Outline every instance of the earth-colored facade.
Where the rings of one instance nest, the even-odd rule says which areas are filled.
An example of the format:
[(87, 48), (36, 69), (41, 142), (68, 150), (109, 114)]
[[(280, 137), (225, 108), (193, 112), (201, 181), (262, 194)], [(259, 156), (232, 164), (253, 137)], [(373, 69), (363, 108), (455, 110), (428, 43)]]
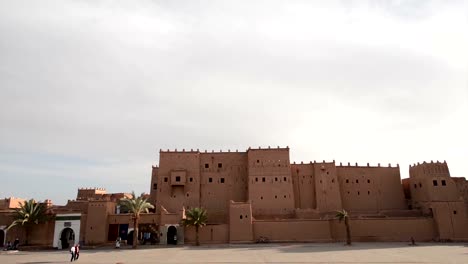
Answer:
[[(201, 206), (208, 211), (208, 225), (201, 229), (200, 238), (202, 243), (252, 243), (265, 236), (270, 241), (329, 242), (345, 240), (345, 227), (335, 219), (335, 212), (344, 208), (349, 212), (352, 238), (356, 241), (407, 241), (413, 238), (417, 241), (468, 241), (468, 183), (465, 178), (451, 177), (446, 162), (426, 162), (409, 166), (410, 178), (401, 180), (399, 165), (376, 166), (328, 162), (290, 163), (288, 148), (252, 148), (244, 152), (232, 151), (222, 152), (190, 150), (160, 151), (159, 165), (152, 168), (151, 189), (148, 199), (155, 207), (154, 211), (143, 215), (140, 221), (140, 239), (148, 243), (171, 244), (193, 243), (195, 238), (194, 230), (178, 225), (188, 209)], [(62, 248), (73, 242), (79, 242), (86, 245), (100, 244), (112, 242), (119, 236), (124, 239), (131, 239), (132, 223), (130, 215), (119, 211), (118, 200), (129, 194), (107, 194), (105, 189), (78, 189), (77, 199), (64, 206), (53, 206), (46, 200), (52, 219), (34, 230), (29, 239), (30, 243)], [(16, 227), (7, 232), (3, 231), (11, 221), (12, 210), (15, 203), (6, 201), (0, 203), (0, 237), (5, 242), (25, 235), (20, 227)]]

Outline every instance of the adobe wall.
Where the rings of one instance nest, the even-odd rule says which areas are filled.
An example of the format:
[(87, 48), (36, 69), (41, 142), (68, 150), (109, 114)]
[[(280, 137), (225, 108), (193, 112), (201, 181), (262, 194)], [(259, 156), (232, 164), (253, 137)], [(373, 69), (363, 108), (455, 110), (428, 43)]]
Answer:
[(431, 210), (432, 210), (434, 219), (437, 225), (437, 237), (442, 240), (468, 240), (468, 216), (466, 210), (465, 203), (460, 201), (458, 202), (431, 202), (426, 206), (430, 206)]
[(460, 195), (455, 182), (450, 176), (449, 170), (446, 162), (435, 162), (428, 163), (424, 162), (421, 164), (410, 166), (409, 171), (410, 177), (409, 182), (413, 207), (418, 207), (419, 202), (440, 201), (455, 201), (459, 200)]
[(396, 210), (407, 209), (400, 176), (399, 167), (387, 167), (353, 166), (350, 165), (346, 166), (337, 166), (338, 177), (341, 188), (341, 195), (343, 203), (343, 208), (349, 211), (367, 211)]
[(103, 188), (79, 188), (77, 193), (77, 197), (76, 200), (93, 200), (98, 199), (103, 195), (107, 193), (105, 189)]
[[(350, 219), (350, 230), (353, 241), (410, 241), (412, 236), (417, 241), (431, 241), (435, 236), (435, 224), (432, 218), (384, 218), (380, 219)], [(340, 222), (337, 220), (330, 220), (330, 225), (332, 237), (334, 241), (345, 241), (346, 237), (346, 232), (344, 222)]]
[(89, 245), (95, 244), (99, 244), (107, 242), (108, 228), (108, 215), (113, 214), (115, 210), (116, 203), (109, 201), (89, 201), (88, 212), (86, 225), (80, 228), (85, 228), (86, 237), (85, 238), (85, 243)]
[(291, 168), (289, 160), (289, 148), (278, 148), (274, 149), (250, 149), (247, 151), (248, 159), (248, 169), (249, 183), (248, 198), (252, 204), (252, 210), (255, 217), (259, 216), (286, 215), (294, 215), (294, 210), (295, 204), (292, 179), (291, 172)]
[(200, 160), (201, 179), (200, 183), (201, 187), (200, 198), (200, 206), (207, 210), (209, 223), (226, 223), (229, 210), (228, 208), (230, 200), (241, 201), (246, 201), (248, 188), (247, 177), (247, 154), (244, 152), (213, 152), (211, 153), (200, 153)]
[[(28, 245), (35, 245), (50, 246), (52, 245), (55, 221), (49, 221), (47, 222), (35, 225), (30, 229), (28, 237)], [(20, 245), (24, 245), (26, 241), (26, 237), (25, 228), (20, 225), (14, 227), (7, 231), (6, 236), (6, 242), (11, 241), (12, 243), (18, 237), (20, 241)]]
[(294, 196), (294, 202), (295, 208), (304, 209), (313, 209), (317, 208), (316, 195), (315, 177), (314, 172), (314, 168), (313, 164), (291, 164), (291, 172), (293, 184)]
[(23, 203), (27, 200), (20, 198), (10, 197), (8, 198), (0, 199), (0, 210), (5, 210), (17, 208), (20, 208), (21, 203)]
[[(200, 157), (199, 152), (193, 151), (160, 151), (160, 163), (159, 168), (157, 171), (157, 188), (155, 198), (156, 196), (156, 208), (159, 209), (162, 204), (169, 212), (177, 212), (184, 207), (198, 207), (200, 203)], [(180, 179), (177, 183), (176, 179)]]
[(256, 220), (253, 223), (254, 241), (257, 241), (261, 237), (259, 236), (266, 237), (271, 241), (278, 242), (331, 242), (331, 237), (330, 228), (328, 220), (280, 220), (276, 221), (260, 220), (262, 221)]
[[(199, 239), (201, 244), (222, 243), (229, 243), (229, 226), (226, 224), (215, 224), (213, 225), (207, 225), (199, 229)], [(195, 227), (186, 227), (184, 230), (185, 239), (185, 243), (195, 244), (195, 233)]]
[(342, 197), (340, 191), (340, 187), (337, 174), (338, 172), (334, 162), (328, 163), (324, 161), (321, 163), (314, 163), (314, 170), (316, 190), (317, 209), (321, 212), (334, 212), (343, 208), (342, 201)]
[(151, 180), (150, 185), (150, 195), (149, 202), (154, 205), (156, 204), (156, 197), (158, 190), (158, 175), (159, 167), (155, 166), (152, 166)]
[(252, 206), (250, 202), (242, 203), (244, 202), (238, 202), (230, 201), (229, 208), (229, 241), (232, 243), (244, 242), (248, 242), (252, 241), (253, 237), (253, 230), (252, 226), (253, 220), (252, 210)]

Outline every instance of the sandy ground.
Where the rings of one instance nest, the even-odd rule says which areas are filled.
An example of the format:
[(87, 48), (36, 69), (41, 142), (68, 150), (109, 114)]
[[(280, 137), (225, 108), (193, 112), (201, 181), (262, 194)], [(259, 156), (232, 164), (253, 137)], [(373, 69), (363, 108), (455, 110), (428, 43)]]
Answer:
[[(136, 250), (128, 249), (108, 249), (82, 250), (78, 263), (463, 263), (468, 264), (468, 244), (451, 243), (447, 244), (435, 243), (421, 243), (416, 246), (409, 246), (404, 243), (356, 243), (351, 247), (340, 244), (311, 244), (269, 244), (237, 245), (185, 246), (140, 248)], [(19, 252), (1, 252), (0, 257), (0, 264), (20, 263), (27, 264), (58, 263), (68, 263), (71, 255), (65, 251), (35, 251), (27, 252), (21, 251)]]

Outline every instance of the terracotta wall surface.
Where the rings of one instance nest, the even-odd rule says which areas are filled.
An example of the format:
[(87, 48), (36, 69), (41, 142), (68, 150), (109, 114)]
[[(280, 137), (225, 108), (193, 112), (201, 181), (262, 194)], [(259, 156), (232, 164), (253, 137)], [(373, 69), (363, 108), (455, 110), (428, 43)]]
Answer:
[(252, 212), (252, 208), (250, 203), (246, 203), (236, 202), (230, 201), (229, 222), (229, 238), (230, 242), (245, 242), (252, 241), (253, 237), (252, 223), (253, 219)]
[(289, 148), (279, 148), (275, 149), (248, 149), (248, 156), (249, 192), (248, 199), (251, 201), (253, 214), (254, 216), (275, 215), (281, 214), (288, 215), (294, 215), (295, 204), (292, 179), (291, 174), (291, 167), (289, 161)]
[(213, 153), (200, 153), (200, 160), (201, 179), (200, 183), (201, 187), (200, 198), (200, 206), (206, 209), (208, 214), (209, 223), (226, 223), (228, 216), (228, 208), (230, 200), (241, 201), (246, 201), (248, 188), (247, 175), (247, 156), (245, 152), (220, 153), (215, 152)]
[[(411, 236), (418, 241), (431, 241), (435, 236), (435, 224), (432, 218), (396, 218), (392, 219), (387, 218), (383, 219), (350, 219), (350, 228), (353, 241), (410, 241)], [(344, 222), (340, 222), (337, 220), (330, 220), (330, 225), (332, 236), (334, 241), (344, 241), (346, 237), (346, 234)]]
[(454, 240), (459, 240), (468, 239), (468, 218), (464, 202), (431, 202), (429, 205), (433, 212), (434, 219), (437, 225), (438, 237), (443, 240), (449, 239)]
[(291, 164), (291, 173), (293, 182), (294, 194), (294, 202), (295, 208), (304, 209), (313, 209), (317, 208), (314, 168), (313, 164)]
[[(200, 243), (204, 244), (215, 243), (228, 243), (229, 238), (229, 226), (226, 224), (221, 224), (217, 225), (208, 225), (203, 227), (199, 229), (199, 235)], [(195, 243), (195, 227), (186, 227), (184, 232), (185, 238), (185, 243)]]
[(266, 237), (271, 241), (305, 242), (307, 241), (322, 242), (327, 242), (331, 241), (331, 237), (329, 221), (325, 220), (297, 220), (275, 221), (266, 221), (254, 221), (253, 224), (254, 241), (258, 240), (261, 236)]
[[(178, 212), (183, 207), (196, 207), (200, 205), (200, 187), (201, 183), (200, 172), (200, 154), (197, 152), (182, 152), (160, 152), (160, 161), (159, 168), (157, 172), (157, 190), (152, 190), (152, 197), (156, 196), (156, 208), (158, 211), (162, 204), (170, 213)], [(187, 180), (184, 185), (172, 185), (170, 180), (174, 172), (180, 172), (181, 176), (184, 175)], [(153, 195), (155, 191), (157, 195)]]
[(114, 213), (116, 204), (115, 202), (105, 201), (90, 201), (89, 203), (87, 219), (85, 228), (86, 236), (85, 244), (98, 244), (107, 242), (108, 224), (108, 215)]
[(341, 189), (341, 194), (344, 208), (349, 211), (374, 211), (396, 209), (407, 209), (402, 186), (400, 178), (399, 167), (375, 167), (353, 166), (338, 166), (337, 171)]

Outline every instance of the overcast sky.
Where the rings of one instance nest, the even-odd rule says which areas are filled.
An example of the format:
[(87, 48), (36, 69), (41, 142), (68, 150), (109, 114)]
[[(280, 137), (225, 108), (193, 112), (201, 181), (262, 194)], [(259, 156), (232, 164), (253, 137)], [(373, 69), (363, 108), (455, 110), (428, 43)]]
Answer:
[(290, 146), (291, 161), (334, 160), (338, 162), (400, 164), (402, 177), (408, 177), (409, 163), (435, 160), (447, 160), (452, 176), (468, 176), (468, 6), (466, 1), (203, 1), (5, 1), (0, 1), (0, 198), (12, 196), (42, 200), (48, 198), (59, 204), (75, 198), (77, 187), (102, 187), (111, 192), (149, 192), (151, 166), (158, 164), (159, 149), (188, 149), (245, 150), (250, 146)]

